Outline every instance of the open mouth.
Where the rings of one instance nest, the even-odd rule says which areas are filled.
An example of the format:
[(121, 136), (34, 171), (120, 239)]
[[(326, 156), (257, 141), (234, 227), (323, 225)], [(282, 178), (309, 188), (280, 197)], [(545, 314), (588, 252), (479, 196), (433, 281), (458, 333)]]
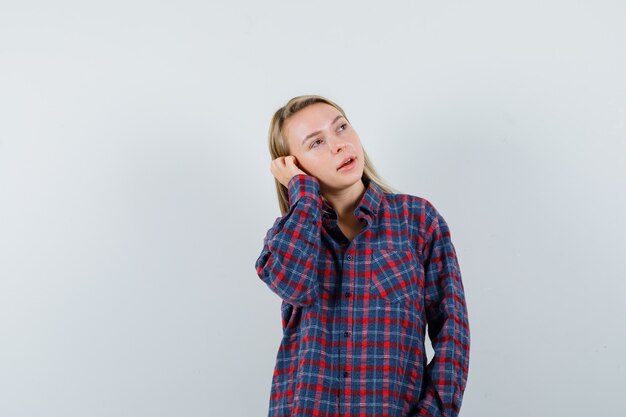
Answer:
[(355, 164), (355, 158), (349, 158), (346, 162), (337, 169), (337, 171), (345, 171), (351, 169)]

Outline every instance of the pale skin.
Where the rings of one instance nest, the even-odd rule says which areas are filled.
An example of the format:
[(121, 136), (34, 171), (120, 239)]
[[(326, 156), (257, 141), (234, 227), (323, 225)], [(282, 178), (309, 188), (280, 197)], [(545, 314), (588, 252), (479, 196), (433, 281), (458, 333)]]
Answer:
[[(334, 107), (325, 103), (315, 103), (301, 110), (286, 120), (283, 126), (283, 135), (286, 139), (290, 155), (274, 159), (271, 163), (270, 169), (275, 178), (286, 187), (291, 178), (299, 173), (314, 176), (319, 180), (322, 197), (337, 211), (339, 227), (350, 241), (363, 228), (354, 215), (354, 210), (365, 192), (365, 187), (361, 180), (364, 168), (364, 152), (358, 135), (346, 118)], [(347, 156), (355, 156), (355, 166), (347, 171), (337, 171), (338, 167)]]

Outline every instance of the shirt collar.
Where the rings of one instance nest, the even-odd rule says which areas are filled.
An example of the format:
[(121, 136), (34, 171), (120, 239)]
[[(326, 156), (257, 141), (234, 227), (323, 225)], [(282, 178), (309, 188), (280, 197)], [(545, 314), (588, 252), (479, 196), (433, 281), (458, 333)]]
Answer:
[[(355, 217), (359, 219), (364, 217), (368, 217), (369, 222), (372, 223), (372, 219), (376, 217), (383, 198), (384, 192), (379, 185), (370, 179), (364, 177), (362, 180), (366, 188), (366, 189), (362, 197), (354, 211)], [(324, 200), (323, 200), (322, 209), (328, 216), (336, 217), (336, 211)]]

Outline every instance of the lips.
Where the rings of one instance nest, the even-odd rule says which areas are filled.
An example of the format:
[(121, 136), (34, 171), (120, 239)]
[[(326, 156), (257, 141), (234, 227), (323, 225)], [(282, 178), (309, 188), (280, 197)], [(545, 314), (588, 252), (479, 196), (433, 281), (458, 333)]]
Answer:
[(338, 170), (345, 165), (351, 161), (356, 159), (356, 156), (352, 155), (350, 155), (343, 159), (337, 168), (337, 170)]

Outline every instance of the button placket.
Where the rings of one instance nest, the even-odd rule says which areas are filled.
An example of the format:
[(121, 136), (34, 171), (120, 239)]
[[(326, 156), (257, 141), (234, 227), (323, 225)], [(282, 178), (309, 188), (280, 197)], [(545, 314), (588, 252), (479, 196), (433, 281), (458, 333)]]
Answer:
[[(350, 291), (346, 291), (344, 295), (345, 295), (346, 299), (347, 298), (351, 297), (351, 293)], [(346, 260), (348, 261), (352, 261), (353, 257), (349, 254), (346, 256)], [(351, 266), (348, 264), (347, 263), (346, 268), (348, 268)]]
[[(345, 268), (348, 269), (351, 267), (351, 263), (354, 259), (352, 255), (348, 253), (345, 257), (346, 262), (345, 263)], [(350, 338), (352, 334), (353, 333), (349, 330), (345, 330), (343, 333), (344, 338), (346, 341), (346, 343), (350, 343)], [(348, 290), (347, 289), (344, 293), (345, 298), (349, 298), (352, 296), (352, 292)], [(350, 372), (346, 369), (343, 373), (343, 377), (347, 379), (350, 375)]]

